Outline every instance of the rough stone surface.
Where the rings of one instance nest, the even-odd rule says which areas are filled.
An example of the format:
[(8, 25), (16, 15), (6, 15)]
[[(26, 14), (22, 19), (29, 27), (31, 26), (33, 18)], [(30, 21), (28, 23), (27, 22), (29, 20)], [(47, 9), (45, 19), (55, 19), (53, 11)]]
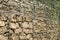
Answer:
[[(49, 19), (47, 15), (48, 14), (52, 13), (53, 9), (52, 11), (52, 8), (42, 3), (35, 0), (0, 0), (0, 40), (60, 40), (60, 35), (59, 37), (60, 33), (60, 30), (58, 29), (59, 25), (57, 21)], [(49, 9), (47, 10), (52, 12), (49, 13), (48, 11), (46, 14), (46, 9)]]
[(18, 23), (10, 23), (10, 26), (9, 27), (13, 29), (15, 29), (19, 27)]

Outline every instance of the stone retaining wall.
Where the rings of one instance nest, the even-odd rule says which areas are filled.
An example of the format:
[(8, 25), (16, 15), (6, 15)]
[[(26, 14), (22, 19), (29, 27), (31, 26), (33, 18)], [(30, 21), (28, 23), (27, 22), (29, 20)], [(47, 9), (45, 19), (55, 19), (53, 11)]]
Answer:
[[(59, 33), (58, 30), (59, 32), (58, 27), (59, 25), (57, 21), (52, 20), (47, 17), (50, 16), (54, 13), (54, 9), (46, 5), (41, 3), (34, 0), (19, 0), (21, 1), (17, 0), (0, 0), (0, 40), (59, 40), (59, 36), (58, 38)], [(47, 12), (46, 10), (47, 8)]]
[(0, 40), (57, 40), (58, 38), (58, 23), (55, 21), (48, 19), (45, 18), (45, 19), (41, 17), (38, 19), (33, 19), (29, 16), (24, 16), (20, 14), (13, 14), (8, 16), (4, 15), (1, 14), (0, 17)]

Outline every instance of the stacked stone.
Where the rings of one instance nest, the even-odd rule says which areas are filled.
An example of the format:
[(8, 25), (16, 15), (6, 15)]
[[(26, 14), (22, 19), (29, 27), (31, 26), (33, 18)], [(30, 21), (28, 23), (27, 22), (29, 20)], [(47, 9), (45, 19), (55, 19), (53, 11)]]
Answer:
[[(20, 0), (22, 1), (18, 0), (12, 0), (14, 1), (10, 0), (2, 0), (4, 1), (0, 0), (0, 6), (1, 4), (0, 9), (0, 40), (58, 40), (57, 36), (58, 38), (58, 23), (53, 20), (48, 19), (46, 15), (47, 14), (44, 9), (49, 6), (45, 6), (47, 5), (41, 3), (34, 0)], [(33, 3), (33, 1), (34, 1), (34, 2)]]
[(26, 15), (28, 16), (24, 16), (20, 14), (13, 14), (9, 16), (6, 16), (1, 14), (0, 17), (0, 40), (57, 40), (58, 30), (57, 26), (59, 26), (57, 24), (59, 23), (49, 20), (47, 20), (43, 18), (37, 19), (32, 19), (30, 16)]

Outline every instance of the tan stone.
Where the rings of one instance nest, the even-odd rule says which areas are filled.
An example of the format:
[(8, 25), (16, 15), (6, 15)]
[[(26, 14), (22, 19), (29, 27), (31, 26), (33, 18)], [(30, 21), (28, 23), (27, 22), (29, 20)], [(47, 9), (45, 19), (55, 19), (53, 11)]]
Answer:
[(22, 18), (22, 16), (20, 15), (18, 16), (17, 17), (17, 21), (23, 21)]
[(42, 38), (42, 40), (47, 40), (47, 38)]
[(18, 23), (10, 23), (10, 26), (9, 27), (13, 29), (15, 29), (19, 27)]
[(13, 31), (13, 30), (9, 30), (9, 31), (12, 35)]
[(40, 22), (36, 23), (42, 27), (45, 27), (46, 25), (46, 23), (42, 22)]
[(9, 0), (8, 5), (17, 6), (18, 6), (16, 2), (12, 1), (10, 1)]
[(40, 26), (36, 25), (33, 27), (33, 29), (35, 33), (39, 33), (40, 31)]
[(23, 32), (28, 33), (33, 33), (33, 30), (31, 29), (23, 29)]
[(33, 36), (30, 34), (29, 34), (25, 37), (28, 39), (29, 39)]
[(29, 38), (29, 40), (35, 40), (33, 38)]
[(32, 21), (32, 18), (28, 16), (26, 16), (26, 21)]
[(19, 38), (14, 32), (12, 35), (12, 39), (15, 40), (19, 40)]
[(0, 26), (5, 26), (5, 22), (4, 21), (0, 21)]
[(31, 22), (29, 22), (28, 26), (29, 24), (29, 28), (33, 28), (33, 23)]
[(23, 24), (22, 22), (22, 27), (25, 28), (33, 28), (33, 26), (32, 22), (27, 23), (29, 22), (24, 22)]
[(8, 37), (6, 37), (2, 35), (0, 35), (0, 40), (8, 40)]
[(34, 38), (34, 40), (38, 40), (38, 38)]
[(22, 28), (20, 27), (17, 29), (15, 29), (15, 33), (19, 34), (20, 33), (22, 32)]
[(16, 18), (15, 14), (11, 14), (13, 15), (9, 16), (10, 21), (15, 22), (17, 21)]
[(26, 39), (26, 34), (22, 32), (19, 37), (21, 38), (19, 39)]
[(0, 20), (7, 20), (7, 19), (4, 15), (0, 14)]
[(23, 22), (22, 25), (23, 28), (28, 28), (29, 26), (27, 22)]
[(33, 25), (37, 25), (35, 24), (38, 23), (39, 20), (33, 20)]
[(6, 27), (1, 27), (0, 30), (0, 34), (4, 33), (8, 31)]

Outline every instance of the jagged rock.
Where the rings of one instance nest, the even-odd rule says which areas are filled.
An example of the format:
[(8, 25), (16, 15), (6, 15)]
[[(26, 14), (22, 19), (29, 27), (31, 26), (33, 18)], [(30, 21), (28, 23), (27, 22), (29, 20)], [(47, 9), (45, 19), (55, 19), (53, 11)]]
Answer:
[(0, 34), (2, 34), (8, 31), (6, 27), (4, 26), (5, 27), (1, 27), (0, 30)]
[[(0, 15), (0, 20), (5, 20), (3, 21), (7, 20), (6, 16), (1, 14)], [(2, 5), (2, 4), (1, 3), (1, 5)]]
[(26, 39), (26, 34), (22, 32), (19, 37), (21, 38), (19, 39), (23, 39), (21, 40)]
[(18, 23), (10, 23), (10, 26), (9, 27), (13, 29), (15, 29), (19, 27)]
[(18, 34), (22, 32), (22, 28), (20, 27), (16, 29), (15, 28), (15, 33)]
[(23, 28), (28, 28), (29, 26), (27, 22), (23, 22), (22, 25)]
[[(51, 9), (51, 5), (49, 6), (45, 4), (48, 4), (47, 1), (45, 2), (42, 0), (37, 1), (39, 0), (0, 0), (0, 22), (1, 20), (0, 25), (0, 40), (59, 40), (60, 39), (59, 36), (60, 35), (59, 32), (60, 31), (58, 25), (59, 25), (57, 21), (59, 20), (57, 20), (55, 23), (55, 20), (51, 20), (53, 19), (58, 19), (58, 15), (57, 16), (55, 15), (59, 12), (56, 12), (56, 10), (52, 8)], [(52, 19), (50, 19), (51, 17)]]
[(31, 28), (29, 29), (33, 28), (33, 26), (32, 22), (27, 23), (29, 22), (23, 22), (22, 25), (23, 28)]
[(42, 22), (38, 22), (37, 25), (41, 25), (41, 27), (45, 27), (46, 25), (46, 23)]
[(26, 21), (32, 21), (32, 18), (28, 16), (26, 16)]
[(5, 26), (5, 22), (4, 21), (0, 21), (0, 26)]
[(8, 40), (8, 37), (6, 37), (2, 35), (0, 35), (0, 40)]
[(24, 18), (20, 15), (17, 15), (16, 19), (17, 17), (17, 21), (24, 21), (22, 19)]
[(33, 38), (28, 39), (31, 40), (33, 40)]
[(17, 6), (18, 6), (16, 2), (10, 0), (9, 2), (8, 0), (8, 5)]
[(36, 25), (32, 27), (34, 28), (33, 29), (35, 33), (39, 33), (40, 31), (40, 26)]
[(23, 33), (24, 32), (28, 34), (29, 33), (33, 33), (33, 30), (31, 29), (23, 29)]
[(12, 35), (12, 40), (19, 40), (19, 38), (14, 32)]
[(10, 21), (15, 22), (17, 21), (16, 18), (15, 14), (11, 14), (13, 15), (9, 16)]
[(33, 35), (29, 34), (25, 37), (28, 39), (32, 38), (32, 36)]

